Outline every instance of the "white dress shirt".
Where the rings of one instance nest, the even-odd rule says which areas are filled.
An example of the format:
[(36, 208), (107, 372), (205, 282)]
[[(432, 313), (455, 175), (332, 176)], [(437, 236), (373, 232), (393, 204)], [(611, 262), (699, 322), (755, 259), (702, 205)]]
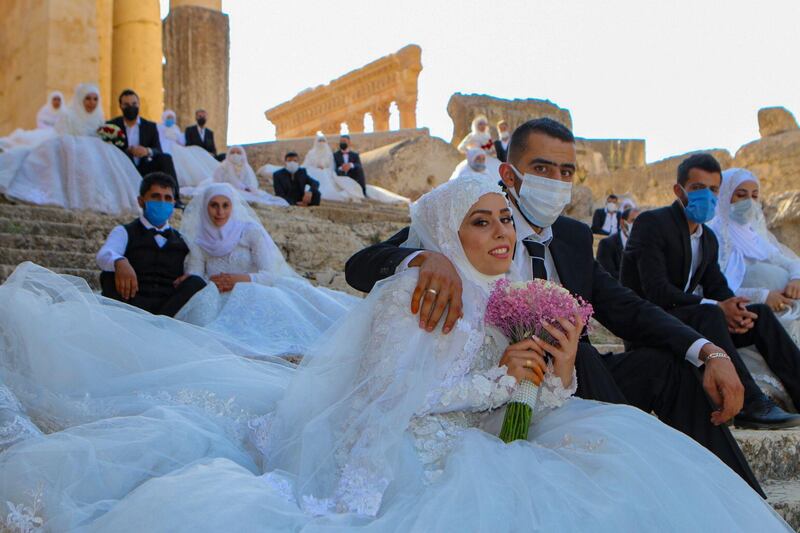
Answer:
[(618, 228), (618, 218), (616, 212), (610, 213), (606, 208), (605, 213), (605, 220), (602, 229), (610, 235), (612, 235), (617, 232)]
[[(106, 241), (96, 255), (96, 263), (101, 270), (108, 272), (115, 272), (115, 262), (124, 256), (128, 241), (128, 235), (126, 230), (121, 224), (112, 229)], [(154, 238), (160, 249), (166, 244), (167, 240), (163, 235), (155, 235)], [(155, 227), (141, 215), (139, 220), (147, 230)], [(164, 231), (170, 228), (168, 223), (157, 229)]]
[[(127, 122), (123, 121), (124, 124), (129, 147), (140, 145), (140, 128), (141, 118), (138, 116), (135, 125), (130, 127), (127, 124)], [(134, 164), (138, 166), (141, 158), (134, 157)]]
[(206, 129), (205, 127), (201, 127), (198, 125), (197, 127), (200, 139), (203, 143), (205, 140), (205, 133)]

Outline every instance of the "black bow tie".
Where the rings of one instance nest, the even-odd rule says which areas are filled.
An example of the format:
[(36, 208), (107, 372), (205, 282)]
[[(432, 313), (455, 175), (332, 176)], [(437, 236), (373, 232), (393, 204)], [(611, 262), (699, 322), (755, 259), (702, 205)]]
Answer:
[(170, 232), (170, 228), (169, 228), (162, 230), (157, 230), (159, 229), (153, 227), (148, 229), (149, 233), (154, 236), (159, 235), (163, 237), (167, 237), (169, 232)]

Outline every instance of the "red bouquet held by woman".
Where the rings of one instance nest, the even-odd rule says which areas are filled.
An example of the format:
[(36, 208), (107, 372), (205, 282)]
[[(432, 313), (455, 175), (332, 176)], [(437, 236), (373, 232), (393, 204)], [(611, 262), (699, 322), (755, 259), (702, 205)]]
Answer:
[(98, 128), (97, 133), (101, 140), (112, 144), (120, 148), (125, 148), (126, 139), (125, 132), (117, 126), (113, 124), (104, 124)]
[[(524, 282), (513, 283), (503, 279), (496, 283), (489, 297), (485, 317), (485, 322), (501, 331), (513, 344), (535, 336), (552, 345), (558, 344), (543, 327), (544, 323), (561, 329), (557, 319), (566, 319), (574, 322), (576, 316), (586, 325), (593, 312), (592, 306), (579, 297), (574, 297), (567, 289), (556, 283), (540, 279)], [(508, 405), (500, 437), (505, 442), (527, 438), (534, 405), (538, 396), (538, 387), (532, 382), (525, 380), (519, 383)]]

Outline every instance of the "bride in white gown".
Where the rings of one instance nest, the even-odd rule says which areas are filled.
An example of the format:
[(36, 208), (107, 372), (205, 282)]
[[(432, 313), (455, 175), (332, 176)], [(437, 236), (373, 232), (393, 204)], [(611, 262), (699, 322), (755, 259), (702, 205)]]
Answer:
[(303, 165), (309, 175), (320, 183), (320, 192), (323, 200), (361, 202), (364, 198), (363, 191), (358, 183), (346, 176), (338, 176), (335, 171), (333, 154), (326, 137), (318, 131), (314, 144), (304, 158)]
[(342, 292), (314, 286), (294, 272), (256, 216), (229, 184), (213, 184), (199, 193), (186, 209), (180, 229), (191, 249), (186, 261), (185, 272), (197, 275), (209, 281), (208, 285), (191, 299), (175, 317), (225, 334), (248, 346), (256, 353), (273, 355), (292, 354), (306, 354), (310, 345), (333, 323), (347, 313), (360, 299)]
[[(0, 373), (10, 393), (8, 413), (16, 413), (19, 441), (0, 454), (0, 500), (10, 509), (5, 526), (84, 531), (522, 531), (707, 532), (791, 531), (766, 503), (717, 458), (690, 439), (635, 408), (573, 399), (575, 339), (567, 340), (546, 377), (528, 440), (505, 444), (494, 436), (515, 381), (499, 363), (506, 341), (483, 323), (487, 289), (511, 254), (486, 254), (515, 241), (503, 194), (495, 185), (469, 177), (448, 183), (422, 198), (412, 211), (412, 231), (425, 247), (449, 255), (464, 280), (464, 317), (450, 335), (422, 331), (407, 305), (418, 276), (413, 268), (383, 282), (314, 348), (324, 356), (305, 359), (286, 391), (284, 382), (293, 371), (278, 364), (233, 356), (200, 329), (93, 296), (82, 281), (60, 277), (30, 264), (22, 265), (0, 289), (0, 329), (5, 347), (0, 353)], [(243, 440), (243, 428), (252, 427), (251, 440), (263, 456)], [(49, 435), (31, 428), (31, 420)]]
[(167, 109), (162, 115), (161, 121), (157, 126), (163, 152), (171, 155), (179, 183), (181, 187), (194, 187), (213, 179), (214, 172), (221, 165), (211, 154), (201, 147), (197, 146), (185, 146), (185, 138), (184, 134), (177, 125), (175, 111)]
[(30, 130), (17, 129), (8, 136), (4, 137), (0, 137), (0, 151), (7, 151), (17, 147), (24, 146), (31, 147), (36, 145), (43, 141), (55, 136), (54, 126), (63, 112), (64, 104), (64, 95), (59, 91), (53, 91), (48, 96), (48, 101), (39, 110), (36, 117), (37, 125), (36, 129)]
[(19, 147), (0, 154), (0, 193), (10, 198), (41, 205), (53, 205), (67, 208), (90, 209), (112, 214), (138, 213), (137, 195), (141, 177), (131, 161), (121, 150), (99, 139), (97, 129), (105, 123), (98, 88), (90, 84), (81, 84), (76, 89), (72, 103), (62, 112), (54, 127), (57, 135), (32, 147)]

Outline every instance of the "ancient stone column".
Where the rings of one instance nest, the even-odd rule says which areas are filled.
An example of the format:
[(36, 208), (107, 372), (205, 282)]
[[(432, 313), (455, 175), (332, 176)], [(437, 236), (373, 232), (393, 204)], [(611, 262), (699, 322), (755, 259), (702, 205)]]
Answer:
[[(183, 128), (194, 123), (194, 111), (201, 108), (208, 112), (208, 127), (214, 131), (217, 150), (221, 152), (227, 148), (227, 136), (229, 93), (229, 57), (230, 41), (228, 16), (219, 11), (219, 1), (186, 1), (172, 0), (170, 14), (166, 17), (163, 28), (165, 65), (164, 69), (165, 91), (165, 105), (176, 112), (179, 124)], [(198, 7), (198, 5), (217, 8)]]
[(117, 95), (112, 95), (112, 80), (113, 28), (113, 0), (96, 0), (96, 18), (99, 58), (99, 75), (98, 80), (105, 117), (109, 118), (117, 114), (118, 110), (117, 102)]
[(221, 0), (170, 0), (170, 10), (178, 7), (185, 6), (190, 6), (201, 7), (212, 10), (217, 11), (221, 11)]
[(377, 107), (372, 109), (371, 113), (373, 120), (373, 128), (375, 132), (384, 131), (389, 131), (389, 123), (390, 117), (389, 104), (384, 103)]
[(112, 98), (116, 101), (120, 93), (126, 88), (130, 88), (137, 92), (140, 98), (141, 116), (158, 122), (163, 109), (162, 38), (161, 27), (159, 0), (114, 0), (113, 13), (112, 86)]
[(416, 128), (416, 99), (405, 99), (403, 100), (398, 100), (397, 104), (400, 116), (400, 129), (412, 129)]

